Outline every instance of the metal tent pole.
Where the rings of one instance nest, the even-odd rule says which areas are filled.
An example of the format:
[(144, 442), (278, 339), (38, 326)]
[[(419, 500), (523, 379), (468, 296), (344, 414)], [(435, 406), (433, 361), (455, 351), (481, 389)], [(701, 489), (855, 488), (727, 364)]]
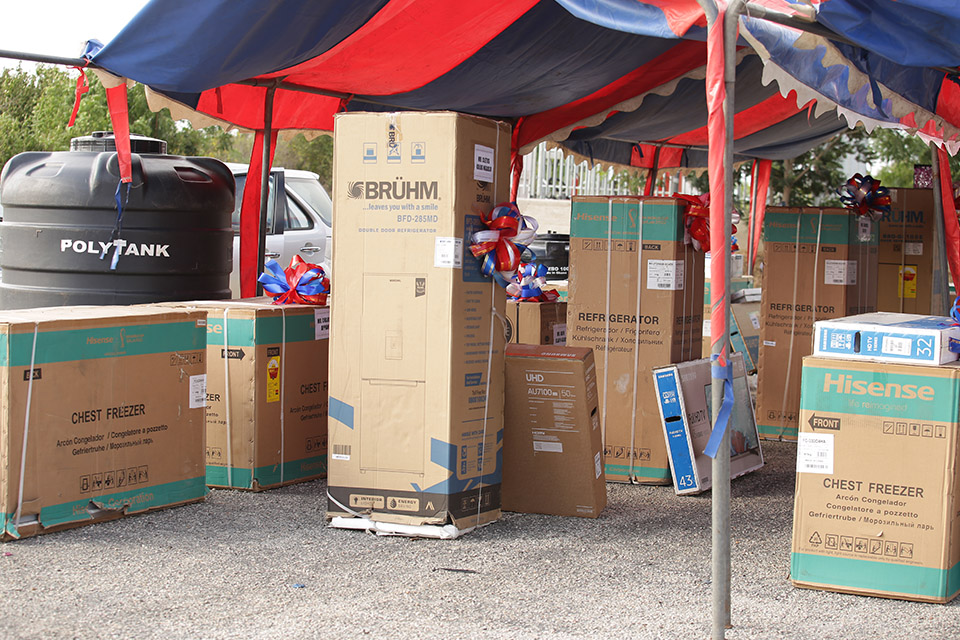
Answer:
[[(272, 121), (274, 97), (276, 86), (267, 87), (264, 109), (264, 130), (262, 156), (259, 233), (258, 250), (257, 275), (263, 273), (265, 261), (265, 250), (267, 219), (269, 178), (271, 167), (271, 155)], [(258, 296), (263, 295), (263, 287), (258, 279), (256, 292)]]

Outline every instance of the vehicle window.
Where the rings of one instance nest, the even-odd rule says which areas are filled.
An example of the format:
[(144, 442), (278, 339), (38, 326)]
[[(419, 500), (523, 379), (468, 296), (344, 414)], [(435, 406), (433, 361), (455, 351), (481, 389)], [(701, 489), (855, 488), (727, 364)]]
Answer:
[(300, 230), (309, 229), (314, 226), (310, 217), (303, 209), (297, 201), (288, 194), (286, 202), (285, 230)]
[[(243, 190), (246, 182), (246, 175), (235, 175), (236, 187), (236, 192), (235, 208), (232, 215), (232, 226), (235, 234), (239, 234), (240, 218), (240, 210), (242, 203)], [(268, 198), (267, 203), (267, 225), (268, 233), (271, 233), (274, 228), (274, 216), (275, 204), (273, 198)], [(272, 193), (275, 178), (271, 175), (269, 179), (269, 188)]]
[(332, 203), (329, 196), (322, 186), (318, 181), (313, 179), (295, 178), (288, 175), (286, 178), (286, 183), (290, 188), (312, 208), (317, 212), (326, 226), (331, 226), (332, 216)]

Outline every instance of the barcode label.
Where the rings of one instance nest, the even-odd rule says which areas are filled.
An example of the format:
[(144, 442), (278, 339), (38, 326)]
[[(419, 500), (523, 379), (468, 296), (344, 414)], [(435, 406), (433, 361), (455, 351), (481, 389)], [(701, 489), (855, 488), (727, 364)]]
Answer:
[(352, 445), (338, 444), (332, 444), (332, 459), (336, 460), (349, 461), (351, 458)]
[(797, 473), (815, 473), (832, 475), (834, 471), (834, 434), (806, 433), (798, 434)]
[(913, 341), (909, 338), (890, 336), (882, 336), (881, 352), (885, 354), (905, 356), (911, 357)]
[(189, 376), (189, 409), (206, 407), (206, 374)]

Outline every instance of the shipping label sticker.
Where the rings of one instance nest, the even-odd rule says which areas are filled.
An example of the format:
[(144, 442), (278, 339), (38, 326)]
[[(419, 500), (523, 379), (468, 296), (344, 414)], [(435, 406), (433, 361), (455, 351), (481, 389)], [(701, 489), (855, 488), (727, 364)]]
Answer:
[(602, 470), (602, 462), (601, 453), (599, 450), (595, 455), (594, 459), (595, 471), (595, 478), (599, 478)]
[(474, 149), (474, 180), (490, 183), (494, 182), (494, 159), (495, 153), (494, 149), (486, 146), (477, 144)]
[(707, 336), (711, 336), (711, 319), (705, 318), (702, 322), (702, 335)]
[(848, 286), (857, 284), (857, 265), (856, 261), (848, 260), (831, 260), (829, 259), (825, 261), (824, 280), (824, 285), (835, 285)]
[(647, 264), (647, 281), (646, 288), (649, 290), (674, 290), (679, 291), (684, 289), (684, 262), (681, 260), (649, 260)]
[(870, 242), (872, 234), (872, 221), (865, 216), (860, 216), (858, 223), (858, 237), (860, 242)]
[(830, 475), (834, 474), (834, 434), (822, 433), (808, 433), (802, 432), (798, 434), (797, 473), (816, 473)]
[(206, 406), (206, 374), (193, 375), (189, 377), (189, 409), (201, 408)]
[(881, 344), (881, 353), (900, 356), (911, 356), (913, 351), (913, 342), (910, 338), (891, 336), (883, 336)]
[(315, 340), (329, 339), (330, 317), (330, 311), (329, 307), (314, 309), (315, 333)]
[(461, 269), (462, 265), (463, 242), (462, 238), (446, 237), (437, 237), (435, 240), (435, 254), (434, 267)]
[(764, 346), (775, 347), (776, 347), (776, 341), (764, 340), (763, 343)]
[(534, 451), (545, 452), (550, 452), (563, 453), (563, 448), (562, 443), (558, 442), (554, 442), (534, 441), (533, 444)]
[(566, 345), (566, 323), (560, 323), (553, 325), (553, 345)]
[(923, 242), (905, 242), (903, 245), (903, 251), (904, 255), (915, 256), (923, 256)]
[(276, 355), (269, 358), (267, 365), (266, 392), (266, 403), (279, 402), (280, 398), (280, 357)]
[(760, 321), (759, 312), (749, 312), (748, 316), (752, 325), (754, 329), (758, 330), (761, 328)]

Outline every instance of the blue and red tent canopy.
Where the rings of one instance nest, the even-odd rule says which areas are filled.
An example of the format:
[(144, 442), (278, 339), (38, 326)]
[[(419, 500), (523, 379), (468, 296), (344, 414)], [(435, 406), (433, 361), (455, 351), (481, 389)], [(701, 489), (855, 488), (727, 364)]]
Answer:
[[(334, 113), (345, 110), (446, 109), (511, 120), (515, 129), (513, 152), (520, 154), (543, 140), (552, 140), (593, 159), (649, 167), (651, 145), (682, 148), (660, 165), (704, 166), (708, 145), (707, 21), (697, 0), (310, 0), (153, 0), (109, 43), (89, 56), (97, 68), (147, 85), (155, 106), (171, 106), (175, 117), (188, 116), (196, 123), (264, 131), (268, 88), (272, 87), (271, 130), (332, 130)], [(795, 156), (856, 123), (903, 128), (955, 148), (960, 145), (960, 84), (941, 68), (960, 65), (960, 46), (949, 38), (960, 25), (960, 5), (942, 0), (753, 0), (740, 18), (733, 145), (737, 157), (779, 159)], [(241, 256), (241, 280), (248, 294), (256, 276), (251, 240), (245, 240)], [(241, 223), (243, 236), (255, 237), (255, 189), (248, 190)]]

